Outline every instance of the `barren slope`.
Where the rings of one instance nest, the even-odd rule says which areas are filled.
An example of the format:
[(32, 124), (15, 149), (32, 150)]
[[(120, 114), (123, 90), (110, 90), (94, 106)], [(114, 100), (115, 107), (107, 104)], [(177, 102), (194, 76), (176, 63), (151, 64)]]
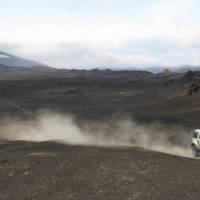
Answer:
[(199, 160), (173, 156), (155, 152), (148, 151), (137, 148), (127, 148), (123, 147), (107, 148), (80, 146), (67, 146), (50, 142), (41, 143), (23, 142), (2, 142), (0, 145), (0, 199), (4, 199), (11, 200), (11, 199), (58, 200), (64, 199), (69, 200), (125, 200), (129, 199), (146, 200), (173, 200), (177, 199), (186, 200), (197, 200), (199, 197), (200, 164)]

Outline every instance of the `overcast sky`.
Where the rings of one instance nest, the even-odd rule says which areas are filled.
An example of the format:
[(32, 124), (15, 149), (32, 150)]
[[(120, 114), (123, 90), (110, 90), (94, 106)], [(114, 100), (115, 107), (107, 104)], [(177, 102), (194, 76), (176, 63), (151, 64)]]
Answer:
[(187, 65), (200, 65), (200, 0), (0, 0), (0, 50), (45, 63), (51, 66), (58, 67), (94, 68), (98, 67), (109, 68), (130, 68), (134, 67), (162, 65), (168, 66)]

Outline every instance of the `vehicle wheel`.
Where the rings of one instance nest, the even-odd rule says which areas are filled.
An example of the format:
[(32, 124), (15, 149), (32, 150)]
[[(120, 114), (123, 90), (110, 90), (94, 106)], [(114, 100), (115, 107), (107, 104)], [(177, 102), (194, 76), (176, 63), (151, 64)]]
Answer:
[(192, 152), (194, 157), (198, 157), (199, 156), (199, 152), (195, 145), (193, 145), (192, 148)]

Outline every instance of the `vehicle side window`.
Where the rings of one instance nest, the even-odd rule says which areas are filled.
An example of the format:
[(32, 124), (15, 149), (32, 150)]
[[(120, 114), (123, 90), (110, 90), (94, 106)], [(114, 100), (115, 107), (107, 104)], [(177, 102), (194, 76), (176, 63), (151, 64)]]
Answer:
[(198, 138), (198, 133), (196, 132), (193, 133), (193, 138)]

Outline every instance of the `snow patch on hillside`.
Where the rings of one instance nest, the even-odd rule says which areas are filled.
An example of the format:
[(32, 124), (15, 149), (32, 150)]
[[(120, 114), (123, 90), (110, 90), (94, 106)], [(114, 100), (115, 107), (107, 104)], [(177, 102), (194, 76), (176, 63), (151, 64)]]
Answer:
[(2, 54), (0, 54), (0, 58), (7, 59), (11, 58), (10, 57), (10, 56)]

